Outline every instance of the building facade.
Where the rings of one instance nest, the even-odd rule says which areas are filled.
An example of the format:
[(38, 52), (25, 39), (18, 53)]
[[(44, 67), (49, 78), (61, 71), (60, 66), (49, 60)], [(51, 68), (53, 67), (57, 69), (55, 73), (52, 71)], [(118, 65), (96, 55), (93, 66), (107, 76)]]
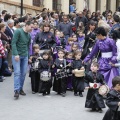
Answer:
[[(52, 11), (53, 10), (62, 11), (66, 13), (67, 15), (69, 12), (69, 5), (73, 2), (77, 3), (76, 4), (77, 11), (81, 11), (85, 8), (90, 9), (92, 13), (93, 12), (97, 10), (100, 10), (102, 12), (106, 10), (106, 9), (110, 9), (114, 12), (120, 5), (120, 0), (23, 0), (23, 14), (28, 13), (28, 12), (33, 14), (34, 15), (35, 15), (41, 11), (43, 7), (48, 8)], [(9, 12), (15, 14), (20, 14), (21, 6), (21, 0), (0, 0), (0, 10), (1, 12), (4, 8), (5, 9)]]

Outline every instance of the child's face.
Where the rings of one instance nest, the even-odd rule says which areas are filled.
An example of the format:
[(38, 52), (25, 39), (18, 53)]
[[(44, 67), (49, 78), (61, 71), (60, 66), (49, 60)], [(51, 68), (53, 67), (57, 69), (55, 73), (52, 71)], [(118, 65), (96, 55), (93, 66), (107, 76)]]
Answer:
[(75, 58), (79, 60), (81, 57), (81, 53), (80, 53), (76, 55), (75, 54)]
[(64, 57), (64, 53), (61, 51), (59, 51), (58, 54), (59, 58), (63, 58)]
[(40, 49), (39, 51), (39, 48), (35, 48), (34, 51), (34, 53), (39, 53)]
[(79, 36), (82, 37), (83, 35), (83, 33), (81, 32), (79, 32)]
[(74, 42), (78, 41), (77, 40), (77, 39), (76, 35), (73, 36)]
[(71, 54), (69, 54), (68, 53), (67, 58), (71, 59), (73, 56), (72, 52)]
[(75, 41), (68, 41), (69, 45), (72, 45), (74, 42)]
[(43, 57), (43, 59), (47, 60), (49, 56), (46, 54), (44, 54)]
[(54, 30), (52, 29), (50, 29), (50, 32), (54, 33)]
[(72, 50), (75, 51), (78, 49), (77, 45), (73, 45)]
[(60, 37), (61, 36), (60, 32), (57, 32), (56, 35), (56, 37)]
[(117, 86), (117, 91), (119, 91), (120, 93), (120, 84), (115, 85)]
[(91, 71), (93, 72), (97, 72), (98, 71), (98, 67), (93, 65), (92, 63), (91, 65)]
[(60, 33), (60, 37), (63, 37), (64, 35), (61, 31)]

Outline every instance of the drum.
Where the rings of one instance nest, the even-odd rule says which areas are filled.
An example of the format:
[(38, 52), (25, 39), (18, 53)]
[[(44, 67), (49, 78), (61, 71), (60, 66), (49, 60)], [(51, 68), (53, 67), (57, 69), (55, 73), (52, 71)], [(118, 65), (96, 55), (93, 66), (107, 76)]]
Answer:
[(55, 74), (56, 80), (61, 79), (67, 77), (67, 72), (63, 71), (60, 71), (58, 68), (57, 71)]
[(38, 70), (39, 66), (39, 61), (38, 60), (34, 62), (34, 64), (33, 62), (31, 66), (33, 70)]
[(102, 85), (101, 87), (100, 85), (99, 91), (98, 89), (99, 94), (103, 96), (107, 95), (110, 89), (109, 88), (107, 85)]
[(100, 84), (98, 83), (89, 83), (89, 86), (94, 89), (96, 89), (100, 87)]
[(51, 52), (51, 50), (50, 49), (46, 49), (44, 50), (40, 50), (40, 54), (41, 54), (45, 51), (47, 51)]
[(46, 82), (44, 81), (49, 81), (51, 78), (51, 73), (47, 71), (44, 71), (40, 73), (40, 80)]
[(84, 77), (85, 75), (85, 69), (81, 70), (75, 69), (74, 71), (75, 77)]

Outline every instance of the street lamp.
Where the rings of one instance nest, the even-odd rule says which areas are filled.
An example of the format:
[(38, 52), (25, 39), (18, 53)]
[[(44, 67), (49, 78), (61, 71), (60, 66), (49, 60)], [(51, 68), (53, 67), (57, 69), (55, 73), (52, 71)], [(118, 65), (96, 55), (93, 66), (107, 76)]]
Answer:
[(21, 7), (20, 5), (21, 9), (21, 18), (23, 15), (23, 0), (21, 0)]

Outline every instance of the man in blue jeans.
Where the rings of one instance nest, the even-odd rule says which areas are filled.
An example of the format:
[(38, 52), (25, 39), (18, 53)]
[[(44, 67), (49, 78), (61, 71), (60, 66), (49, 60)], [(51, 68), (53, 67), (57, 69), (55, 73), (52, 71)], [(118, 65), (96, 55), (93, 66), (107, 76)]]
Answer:
[(14, 96), (16, 99), (19, 98), (19, 94), (24, 96), (27, 94), (23, 91), (23, 87), (26, 74), (27, 70), (28, 62), (29, 50), (30, 40), (31, 40), (29, 32), (31, 32), (33, 27), (33, 23), (29, 21), (27, 21), (25, 26), (23, 28), (17, 29), (14, 33), (11, 45), (12, 45), (12, 60), (14, 71), (14, 90), (15, 94)]

